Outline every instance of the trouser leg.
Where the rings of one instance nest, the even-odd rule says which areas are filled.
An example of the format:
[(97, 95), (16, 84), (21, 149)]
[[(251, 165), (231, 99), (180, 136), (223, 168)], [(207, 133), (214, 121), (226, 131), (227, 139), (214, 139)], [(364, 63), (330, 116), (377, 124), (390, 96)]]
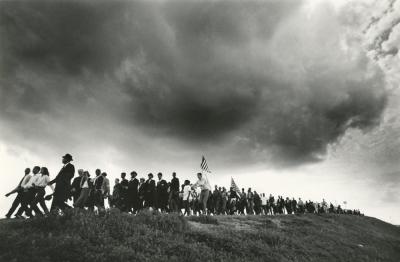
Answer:
[(31, 196), (29, 191), (24, 191), (22, 194), (21, 202), (21, 206), (17, 212), (16, 216), (20, 216), (25, 212), (26, 215), (30, 217), (32, 216), (29, 206), (29, 204), (31, 200)]
[(46, 204), (44, 199), (45, 193), (46, 193), (44, 188), (39, 188), (41, 189), (38, 189), (36, 196), (36, 203), (39, 203), (45, 214), (49, 213), (49, 211)]
[(208, 190), (202, 190), (200, 196), (200, 202), (202, 203), (203, 213), (206, 214), (207, 203), (209, 196), (210, 191)]
[(29, 190), (29, 200), (30, 210), (35, 212), (35, 215), (43, 215), (43, 214), (37, 206), (38, 201), (37, 201), (36, 197), (39, 192), (39, 189), (33, 189), (33, 188)]
[(17, 195), (14, 200), (7, 214), (6, 215), (7, 217), (11, 217), (11, 216), (15, 211), (17, 208), (21, 203), (22, 197), (22, 193), (20, 192), (21, 193), (17, 193)]

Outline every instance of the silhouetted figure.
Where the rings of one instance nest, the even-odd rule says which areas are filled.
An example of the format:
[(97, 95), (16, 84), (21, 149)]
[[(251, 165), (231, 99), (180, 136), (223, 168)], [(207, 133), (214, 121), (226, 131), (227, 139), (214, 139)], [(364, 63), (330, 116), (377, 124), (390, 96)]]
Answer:
[[(35, 212), (35, 214), (41, 215), (41, 211), (38, 209), (37, 204), (41, 204), (40, 205), (44, 213), (47, 214), (49, 213), (46, 203), (44, 198), (46, 193), (45, 188), (49, 185), (50, 181), (50, 175), (48, 170), (46, 167), (42, 167), (40, 173), (41, 175), (37, 181), (36, 179), (35, 186), (36, 193), (34, 199), (32, 202), (32, 208)], [(54, 188), (51, 184), (50, 186), (53, 192)]]
[(103, 177), (102, 190), (104, 200), (105, 200), (110, 197), (110, 183), (108, 177), (107, 179), (107, 174), (108, 173), (104, 172), (102, 174)]
[(174, 212), (178, 212), (179, 210), (179, 192), (180, 184), (179, 180), (176, 176), (176, 173), (174, 172), (173, 171), (172, 176), (173, 177), (170, 183), (169, 202), (169, 206), (170, 210)]
[(105, 172), (98, 174), (94, 180), (93, 184), (94, 182), (95, 205), (98, 209), (100, 211), (104, 210), (105, 206), (104, 205), (103, 184), (105, 175), (103, 175), (104, 173)]
[(122, 211), (127, 212), (129, 208), (130, 202), (129, 204), (128, 193), (129, 182), (126, 178), (126, 173), (124, 172), (122, 173), (121, 174), (121, 180), (120, 184), (121, 184), (120, 196), (122, 204), (121, 209)]
[(227, 209), (228, 197), (229, 197), (225, 187), (222, 188), (221, 197), (221, 214), (227, 214)]
[(14, 200), (9, 210), (6, 215), (6, 218), (10, 218), (15, 211), (17, 207), (21, 204), (23, 196), (23, 192), (24, 190), (23, 185), (25, 185), (28, 181), (30, 179), (30, 175), (29, 175), (31, 171), (30, 168), (26, 168), (24, 172), (24, 176), (23, 177), (20, 181), (15, 189), (5, 195), (7, 197), (11, 195), (12, 194), (17, 193), (17, 195)]
[(79, 169), (78, 172), (78, 177), (74, 178), (74, 179), (71, 186), (71, 194), (73, 198), (73, 203), (75, 204), (80, 195), (81, 191), (81, 182), (84, 171), (83, 169)]
[(259, 215), (261, 212), (261, 198), (257, 192), (255, 190), (254, 192), (254, 211), (256, 215)]
[(245, 192), (245, 190), (246, 189), (242, 188), (242, 192), (240, 194), (240, 199), (238, 204), (239, 214), (244, 215), (245, 213), (244, 211), (247, 205), (247, 196)]
[(136, 177), (137, 177), (137, 173), (134, 171), (132, 171), (130, 175), (131, 175), (131, 179), (128, 184), (128, 194), (129, 210), (132, 210), (133, 213), (136, 213), (139, 208), (139, 197), (138, 193), (139, 181)]
[(139, 182), (138, 191), (139, 200), (138, 205), (138, 210), (143, 209), (144, 205), (145, 198), (146, 192), (146, 185), (145, 180), (144, 178), (140, 178)]
[[(35, 186), (36, 181), (39, 179), (40, 175), (40, 168), (39, 166), (35, 166), (32, 170), (32, 175), (31, 175), (29, 180), (23, 185), (24, 190), (23, 191), (23, 195), (22, 199), (21, 206), (17, 212), (16, 217), (21, 217), (24, 212), (27, 216), (32, 217), (32, 208), (34, 205), (34, 201), (36, 193)], [(36, 215), (37, 214), (41, 214), (40, 210), (38, 211), (37, 207), (34, 207)]]
[(94, 207), (96, 203), (96, 191), (94, 185), (95, 178), (100, 175), (101, 175), (101, 171), (100, 169), (96, 169), (95, 172), (95, 176), (94, 178), (90, 177), (90, 174), (88, 174), (88, 180), (89, 192), (88, 197), (86, 201), (85, 206), (87, 206), (89, 211), (94, 211)]
[(247, 202), (246, 213), (249, 214), (254, 214), (254, 196), (252, 190), (251, 192), (251, 188), (249, 188), (247, 194), (246, 199), (247, 197)]
[(80, 188), (80, 194), (78, 198), (74, 203), (74, 206), (80, 208), (84, 208), (84, 207), (87, 203), (89, 195), (90, 187), (89, 171), (84, 171), (82, 177), (81, 177), (79, 186)]
[(74, 176), (75, 172), (75, 167), (70, 162), (74, 160), (70, 154), (67, 154), (62, 157), (62, 162), (64, 165), (56, 177), (56, 178), (50, 181), (49, 185), (56, 184), (55, 189), (53, 196), (53, 200), (51, 208), (52, 211), (59, 209), (64, 210), (71, 207), (65, 203), (70, 195), (71, 180)]
[(212, 212), (214, 214), (220, 214), (221, 210), (221, 201), (222, 203), (220, 188), (219, 190), (216, 184), (215, 187), (215, 188), (212, 194), (213, 203)]
[(160, 211), (165, 211), (167, 210), (168, 196), (168, 185), (166, 181), (162, 178), (162, 174), (160, 171), (157, 175), (158, 179), (156, 187), (156, 192), (157, 208), (160, 209), (162, 210)]
[(153, 175), (154, 174), (150, 173), (148, 174), (148, 178), (145, 183), (145, 196), (144, 207), (149, 208), (155, 208), (155, 202), (156, 186), (155, 182), (153, 179)]

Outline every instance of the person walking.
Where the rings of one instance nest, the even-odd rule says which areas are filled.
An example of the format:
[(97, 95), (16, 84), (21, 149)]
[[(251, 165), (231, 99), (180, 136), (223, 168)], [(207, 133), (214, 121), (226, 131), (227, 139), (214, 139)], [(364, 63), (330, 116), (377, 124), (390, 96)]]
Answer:
[(12, 215), (20, 204), (21, 204), (23, 196), (23, 190), (24, 192), (23, 185), (24, 185), (28, 182), (31, 177), (30, 174), (31, 170), (30, 168), (26, 168), (24, 172), (24, 175), (15, 189), (5, 195), (7, 197), (15, 193), (17, 193), (17, 195), (14, 200), (11, 206), (11, 207), (5, 216), (7, 219), (11, 218)]
[(209, 182), (207, 178), (203, 177), (203, 174), (201, 173), (197, 173), (198, 180), (192, 187), (192, 189), (196, 189), (198, 187), (201, 189), (199, 201), (200, 201), (201, 206), (203, 214), (207, 214), (207, 203), (211, 189), (210, 183)]
[(144, 207), (149, 208), (155, 208), (155, 202), (156, 186), (155, 182), (153, 179), (153, 174), (151, 173), (148, 174), (148, 179), (146, 180), (144, 188), (145, 189), (145, 193), (144, 200), (145, 198)]
[(139, 180), (135, 177), (137, 177), (137, 172), (133, 171), (129, 174), (131, 175), (131, 179), (128, 184), (128, 197), (129, 209), (133, 214), (137, 212), (138, 210), (138, 206), (139, 198), (138, 194)]
[(51, 211), (57, 210), (59, 209), (63, 211), (67, 208), (72, 208), (67, 204), (65, 203), (70, 196), (71, 179), (74, 177), (75, 171), (75, 166), (70, 162), (74, 160), (70, 154), (67, 154), (62, 157), (62, 162), (64, 165), (56, 177), (56, 178), (49, 182), (49, 185), (56, 184), (55, 189), (53, 196), (53, 200), (51, 208)]
[(74, 207), (80, 208), (84, 208), (84, 207), (87, 202), (89, 194), (90, 188), (89, 173), (88, 171), (84, 171), (82, 177), (80, 181), (80, 186), (79, 184), (80, 190), (80, 194), (76, 201), (74, 203)]
[[(36, 209), (35, 214), (36, 212), (37, 211), (41, 211), (36, 207), (38, 203), (41, 207), (44, 213), (48, 215), (49, 211), (45, 202), (45, 198), (44, 198), (46, 194), (45, 188), (48, 186), (50, 182), (50, 175), (48, 170), (47, 167), (42, 167), (40, 172), (41, 176), (40, 177), (37, 181), (35, 185), (36, 194), (33, 203), (34, 201), (34, 209)], [(51, 190), (54, 192), (54, 189), (53, 185), (50, 185)], [(38, 212), (39, 215), (41, 215), (41, 212)]]

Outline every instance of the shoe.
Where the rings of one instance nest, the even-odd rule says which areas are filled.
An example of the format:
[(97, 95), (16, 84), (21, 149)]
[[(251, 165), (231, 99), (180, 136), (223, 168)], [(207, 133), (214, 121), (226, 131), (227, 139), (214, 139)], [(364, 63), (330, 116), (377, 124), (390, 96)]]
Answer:
[(24, 219), (26, 218), (21, 215), (17, 215), (19, 214), (15, 215), (15, 218), (18, 219)]
[(7, 214), (5, 215), (6, 219), (10, 219), (11, 217), (11, 215)]

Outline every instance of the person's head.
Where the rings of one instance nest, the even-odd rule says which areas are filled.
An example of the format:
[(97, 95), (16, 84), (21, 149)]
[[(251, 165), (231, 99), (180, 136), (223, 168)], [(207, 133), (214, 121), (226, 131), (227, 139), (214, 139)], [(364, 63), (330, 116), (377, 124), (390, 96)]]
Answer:
[(161, 180), (162, 178), (162, 173), (160, 171), (157, 175), (158, 179)]
[(96, 176), (102, 175), (101, 174), (101, 170), (100, 169), (96, 169), (95, 172)]
[(176, 176), (176, 172), (173, 172), (172, 175), (173, 178), (177, 177)]
[(36, 174), (40, 172), (41, 168), (39, 166), (35, 166), (35, 168), (34, 166), (32, 170), (33, 174)]
[(25, 172), (25, 175), (28, 175), (31, 171), (31, 169), (30, 168), (26, 168), (24, 172)]
[(105, 173), (104, 171), (101, 175), (101, 176), (106, 177), (107, 175), (106, 171)]
[(251, 192), (251, 188), (248, 188), (248, 192)]
[(74, 160), (73, 159), (71, 155), (67, 153), (68, 154), (65, 154), (62, 158), (62, 163), (65, 164), (66, 164), (70, 162)]
[(122, 173), (121, 174), (121, 178), (124, 179), (125, 179), (126, 175), (126, 173), (124, 172)]
[(152, 179), (153, 178), (153, 174), (151, 173), (149, 173), (148, 176), (149, 179)]
[(132, 178), (136, 178), (137, 174), (137, 172), (133, 171), (130, 173), (131, 177)]
[(81, 176), (84, 174), (84, 170), (83, 169), (79, 169), (78, 171), (78, 175)]
[(84, 171), (84, 176), (90, 177), (90, 173), (88, 171)]
[(115, 181), (115, 185), (119, 184), (119, 178), (116, 178)]
[(218, 189), (220, 192), (222, 188), (220, 187)]
[(244, 190), (246, 189), (242, 188), (242, 192), (246, 191)]
[(197, 173), (198, 180), (199, 179), (203, 178), (202, 177), (202, 173)]
[(190, 185), (190, 181), (189, 180), (185, 180), (184, 184), (186, 185)]
[(49, 175), (49, 171), (48, 171), (47, 167), (42, 167), (40, 170), (41, 174), (44, 175)]
[(140, 182), (143, 183), (145, 182), (145, 178), (140, 178)]

